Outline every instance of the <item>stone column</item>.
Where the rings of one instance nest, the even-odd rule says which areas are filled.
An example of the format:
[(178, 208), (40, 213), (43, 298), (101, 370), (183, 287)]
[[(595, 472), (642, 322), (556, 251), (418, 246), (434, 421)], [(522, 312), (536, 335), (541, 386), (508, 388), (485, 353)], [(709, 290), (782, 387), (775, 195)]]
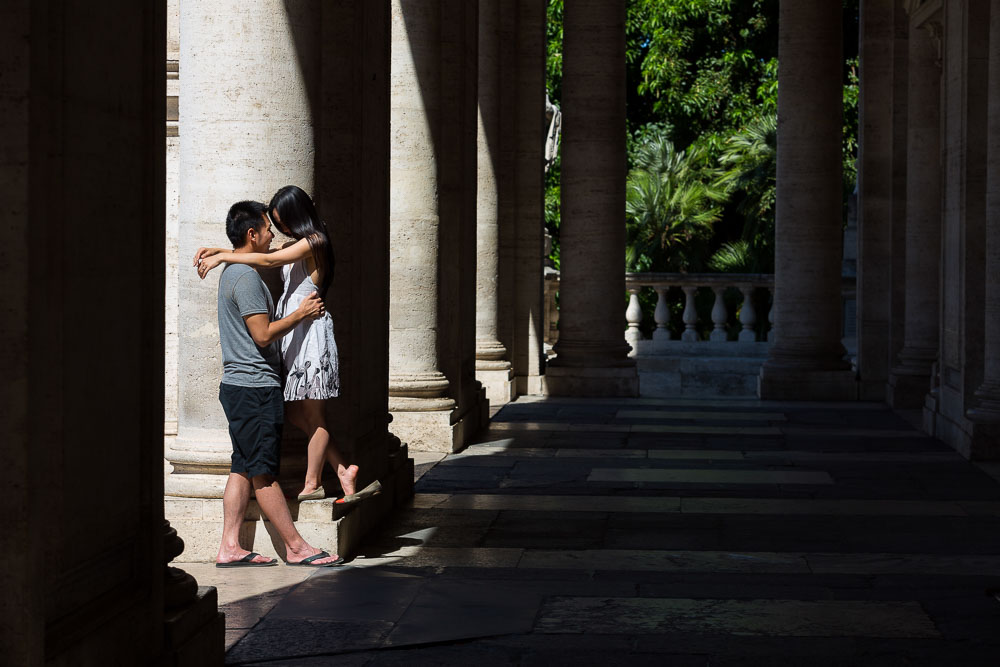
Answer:
[(179, 261), (178, 244), (178, 200), (179, 156), (178, 113), (179, 87), (179, 0), (167, 0), (167, 42), (166, 65), (167, 86), (166, 111), (167, 124), (166, 131), (166, 231), (165, 346), (165, 379), (164, 436), (170, 438), (177, 434), (177, 360), (178, 348), (177, 333), (178, 297), (177, 293)]
[(1000, 437), (1000, 0), (990, 0), (990, 29), (988, 83), (988, 147), (986, 198), (985, 315), (984, 348), (984, 381), (975, 394), (977, 405), (966, 413), (984, 432), (979, 440), (985, 440), (987, 435), (991, 436), (993, 443), (992, 454), (997, 455)]
[[(475, 215), (466, 202), (475, 204), (475, 41), (475, 23), (469, 35), (467, 22), (476, 17), (475, 7), (463, 2), (393, 0), (391, 6), (390, 118), (390, 230), (389, 407), (394, 417), (393, 432), (415, 450), (452, 451), (459, 449), (467, 436), (479, 428), (481, 404), (474, 378), (475, 340), (470, 334), (467, 351), (462, 332), (471, 334), (475, 315), (475, 237), (467, 232)], [(466, 110), (473, 111), (468, 126)]]
[(314, 152), (313, 105), (306, 83), (318, 65), (318, 1), (288, 2), (284, 0), (227, 0), (226, 4), (182, 2), (180, 13), (181, 50), (179, 214), (178, 435), (165, 454), (174, 469), (165, 482), (167, 495), (209, 498), (221, 498), (229, 468), (231, 449), (226, 420), (217, 398), (222, 368), (217, 325), (217, 274), (201, 281), (189, 265), (197, 246), (227, 246), (224, 221), (230, 204), (243, 199), (267, 200), (280, 186), (293, 183), (313, 193)]
[(624, 0), (575, 0), (564, 7), (564, 33), (562, 182), (560, 334), (555, 350), (558, 356), (547, 365), (546, 384), (551, 395), (606, 396), (638, 396), (638, 378), (634, 359), (627, 358), (629, 348), (624, 339), (624, 282), (625, 122)]
[(889, 377), (887, 400), (894, 408), (915, 408), (921, 406), (930, 387), (931, 368), (938, 356), (938, 331), (940, 239), (941, 231), (940, 60), (937, 46), (925, 28), (912, 28), (909, 43), (907, 188), (907, 205), (905, 239), (905, 288), (904, 343)]
[(499, 28), (500, 0), (480, 0), (479, 16), (478, 45), (477, 204), (476, 377), (484, 386), (487, 398), (494, 407), (504, 405), (512, 399), (512, 371), (505, 346), (498, 340), (498, 313), (499, 237), (499, 204), (498, 191), (500, 147)]
[[(856, 216), (849, 215), (844, 241), (844, 275), (856, 275), (856, 355), (858, 372), (859, 400), (884, 400), (891, 362), (892, 327), (893, 259), (904, 248), (893, 246), (897, 209), (906, 205), (897, 178), (901, 171), (904, 180), (906, 167), (905, 148), (907, 62), (905, 56), (908, 18), (901, 4), (864, 1), (860, 7), (860, 95), (858, 103), (858, 167)], [(845, 333), (854, 329), (849, 318), (853, 311), (849, 300), (845, 312)], [(845, 334), (845, 345), (851, 347), (851, 337)]]
[(841, 7), (838, 3), (782, 1), (779, 18), (779, 115), (776, 223), (775, 318), (778, 328), (768, 358), (761, 370), (758, 394), (765, 399), (843, 400), (856, 398), (856, 384), (841, 343), (841, 298), (842, 188), (841, 159), (842, 85)]
[(545, 105), (546, 22), (546, 0), (520, 0), (517, 4), (515, 43), (512, 60), (516, 63), (515, 81), (516, 91), (512, 112), (514, 116), (513, 178), (512, 191), (515, 198), (514, 219), (515, 250), (513, 272), (515, 310), (512, 316), (514, 330), (510, 355), (514, 367), (516, 393), (541, 394), (544, 390), (544, 260), (547, 255), (544, 251), (544, 152), (546, 125), (538, 110)]

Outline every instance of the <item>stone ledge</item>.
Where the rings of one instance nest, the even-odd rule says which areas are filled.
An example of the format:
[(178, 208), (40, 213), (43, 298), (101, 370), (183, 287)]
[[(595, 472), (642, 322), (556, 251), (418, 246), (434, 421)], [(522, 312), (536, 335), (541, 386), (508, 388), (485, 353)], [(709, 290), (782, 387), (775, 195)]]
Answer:
[(548, 365), (546, 372), (545, 382), (547, 395), (556, 396), (595, 397), (639, 397), (639, 376), (636, 366), (592, 368), (586, 367), (554, 366)]
[(858, 396), (857, 380), (853, 371), (849, 370), (821, 371), (774, 369), (764, 365), (761, 369), (758, 381), (758, 396), (764, 400), (808, 400), (831, 401), (856, 401)]
[[(308, 501), (287, 501), (292, 517), (302, 537), (313, 546), (348, 556), (355, 552), (366, 535), (380, 524), (381, 520), (394, 508), (407, 502), (413, 493), (413, 459), (405, 458), (380, 480), (384, 489), (380, 495), (346, 509), (336, 505), (333, 498)], [(165, 516), (184, 541), (186, 547), (176, 562), (214, 562), (222, 535), (223, 510), (221, 498), (188, 498), (167, 496), (163, 499)], [(243, 547), (270, 557), (284, 558), (284, 551), (276, 532), (268, 521), (264, 519), (256, 502), (251, 498), (240, 534), (240, 542)]]

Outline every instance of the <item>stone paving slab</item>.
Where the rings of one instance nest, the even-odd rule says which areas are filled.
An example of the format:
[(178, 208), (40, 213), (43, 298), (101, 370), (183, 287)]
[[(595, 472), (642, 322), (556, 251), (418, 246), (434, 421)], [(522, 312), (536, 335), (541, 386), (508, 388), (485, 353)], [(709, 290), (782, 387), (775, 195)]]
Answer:
[(698, 469), (636, 469), (594, 468), (586, 481), (619, 482), (655, 482), (678, 483), (721, 484), (834, 484), (833, 480), (827, 472), (803, 471), (736, 470)]
[(783, 422), (787, 419), (784, 413), (778, 412), (717, 411), (636, 410), (632, 409), (623, 409), (617, 411), (615, 415), (616, 419), (651, 419), (674, 420), (715, 421), (744, 421), (751, 422), (758, 421)]
[(795, 600), (709, 600), (564, 597), (550, 600), (542, 609), (534, 629), (546, 633), (644, 634), (688, 632), (692, 633), (813, 637), (845, 636), (903, 638), (932, 638), (941, 636), (917, 602), (826, 601), (818, 602)]

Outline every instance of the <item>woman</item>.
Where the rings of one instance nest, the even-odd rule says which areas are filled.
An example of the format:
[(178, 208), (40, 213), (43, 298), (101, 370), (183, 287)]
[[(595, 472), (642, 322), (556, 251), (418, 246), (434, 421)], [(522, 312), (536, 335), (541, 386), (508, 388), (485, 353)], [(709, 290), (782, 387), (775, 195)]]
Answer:
[[(302, 322), (280, 341), (285, 380), (284, 393), (286, 419), (308, 436), (307, 471), (303, 488), (297, 495), (299, 501), (325, 497), (321, 476), (325, 458), (336, 471), (347, 501), (354, 499), (358, 466), (348, 465), (336, 447), (331, 444), (324, 413), (324, 400), (339, 395), (339, 373), (337, 352), (331, 315), (327, 311), (321, 318)], [(267, 218), (284, 234), (297, 240), (269, 253), (234, 253), (218, 248), (199, 248), (194, 260), (201, 278), (221, 263), (241, 263), (260, 268), (282, 267), (284, 288), (275, 313), (278, 318), (298, 307), (299, 303), (315, 291), (324, 298), (333, 280), (334, 256), (325, 224), (321, 221), (312, 201), (304, 191), (296, 186), (285, 186), (275, 194), (267, 208)], [(365, 492), (378, 492), (370, 487)]]

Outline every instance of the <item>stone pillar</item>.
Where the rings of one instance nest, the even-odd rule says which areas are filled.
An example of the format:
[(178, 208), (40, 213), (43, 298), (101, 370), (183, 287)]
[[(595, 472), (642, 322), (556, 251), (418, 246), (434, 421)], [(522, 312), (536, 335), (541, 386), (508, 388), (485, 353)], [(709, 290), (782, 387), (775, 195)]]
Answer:
[[(182, 2), (180, 14), (181, 56), (180, 122), (179, 285), (178, 344), (178, 436), (165, 454), (174, 469), (165, 482), (167, 495), (221, 499), (229, 468), (231, 448), (225, 417), (217, 398), (222, 368), (217, 325), (217, 275), (202, 281), (189, 266), (197, 246), (228, 246), (224, 222), (230, 204), (243, 199), (267, 200), (281, 185), (296, 184), (312, 194), (314, 165), (313, 103), (306, 84), (318, 65), (318, 15), (320, 4), (316, 1), (255, 0), (247, 2), (232, 0), (227, 4)], [(185, 540), (192, 540), (174, 519)]]
[(921, 406), (930, 387), (931, 368), (938, 356), (939, 271), (941, 226), (940, 87), (941, 74), (938, 49), (926, 28), (913, 28), (909, 43), (907, 202), (905, 261), (905, 284), (904, 345), (891, 372), (887, 390), (887, 401), (895, 408), (916, 408)]
[[(889, 375), (891, 338), (894, 243), (894, 222), (898, 207), (905, 206), (905, 199), (897, 189), (897, 175), (900, 171), (905, 179), (905, 116), (897, 113), (898, 106), (906, 107), (906, 58), (897, 58), (900, 47), (897, 35), (901, 33), (904, 50), (909, 20), (900, 3), (865, 0), (860, 4), (860, 68), (858, 175), (856, 217), (849, 215), (844, 240), (844, 276), (856, 274), (857, 311), (856, 346), (845, 334), (845, 345), (856, 350), (860, 400), (884, 400)], [(845, 310), (845, 333), (855, 329), (849, 318), (853, 311), (848, 300)], [(902, 134), (895, 125), (902, 121)]]
[(775, 319), (778, 328), (768, 358), (760, 370), (759, 395), (766, 399), (844, 400), (856, 398), (856, 383), (841, 343), (841, 300), (842, 186), (841, 161), (842, 85), (841, 7), (838, 3), (782, 1), (779, 16), (779, 116), (776, 220)]
[(515, 241), (514, 265), (515, 311), (511, 318), (515, 327), (511, 350), (517, 393), (540, 394), (544, 392), (544, 328), (545, 324), (543, 286), (544, 259), (547, 255), (544, 250), (544, 152), (546, 125), (538, 111), (545, 106), (546, 23), (546, 0), (518, 0), (516, 22), (517, 27), (514, 60), (516, 64), (515, 127), (513, 157), (514, 170), (513, 191), (516, 198), (514, 223)]
[(512, 400), (512, 371), (505, 346), (498, 340), (498, 282), (500, 253), (499, 234), (500, 225), (498, 189), (501, 142), (499, 117), (500, 113), (499, 86), (500, 62), (499, 24), (500, 14), (500, 0), (480, 0), (478, 39), (478, 95), (477, 170), (478, 180), (476, 213), (477, 217), (476, 362), (476, 377), (483, 385), (491, 405), (497, 408)]
[(166, 273), (165, 302), (165, 377), (164, 436), (171, 439), (177, 432), (177, 405), (178, 391), (177, 378), (178, 334), (178, 270), (179, 266), (178, 237), (179, 137), (178, 128), (179, 74), (179, 0), (167, 0), (167, 42), (166, 65), (167, 89), (166, 108), (166, 248), (165, 259)]
[(483, 420), (484, 397), (475, 376), (475, 233), (475, 170), (476, 6), (455, 0), (426, 1), (393, 0), (391, 6), (390, 122), (392, 134), (390, 153), (390, 230), (389, 407), (394, 417), (393, 432), (415, 450), (458, 451)]
[(351, 545), (340, 539), (341, 549), (347, 552), (389, 509), (412, 496), (413, 476), (407, 449), (388, 433), (389, 193), (389, 0), (367, 0), (362, 3), (322, 3), (322, 65), (317, 162), (317, 205), (326, 218), (336, 256), (335, 278), (328, 298), (340, 355), (340, 397), (327, 401), (327, 417), (333, 441), (349, 461), (360, 466), (358, 489), (377, 478), (382, 482), (383, 494), (365, 503), (363, 511), (347, 515), (344, 521), (362, 520), (361, 530), (346, 529)]
[(546, 379), (548, 392), (553, 395), (602, 396), (637, 396), (640, 387), (634, 359), (628, 357), (629, 347), (624, 340), (624, 258), (625, 144), (625, 0), (575, 0), (564, 7), (564, 26), (562, 183), (560, 333), (555, 349), (557, 357), (548, 364)]
[(992, 446), (985, 452), (994, 457), (1000, 453), (1000, 0), (991, 0), (988, 83), (988, 150), (986, 194), (985, 319), (984, 342), (984, 381), (975, 393), (977, 405), (966, 414), (978, 427), (978, 440), (992, 440)]
[[(0, 657), (8, 665), (177, 665), (188, 655), (221, 660), (225, 624), (216, 609), (213, 589), (201, 589), (193, 603), (165, 612), (162, 453), (164, 410), (164, 222), (166, 4), (113, 0), (86, 4), (38, 0), (0, 4), (0, 22), (7, 32), (0, 54), (0, 197), (6, 238), (0, 254), (0, 332), (3, 336), (0, 433), (5, 483), (0, 505), (4, 526), (0, 565)], [(64, 554), (72, 558), (72, 567), (52, 567), (41, 554)], [(171, 616), (184, 628), (183, 638), (170, 631)], [(113, 313), (94, 307), (113, 298)]]
[[(988, 102), (990, 46), (990, 3), (986, 0), (956, 0), (941, 4), (942, 84), (942, 229), (940, 239), (940, 322), (938, 371), (924, 405), (925, 428), (969, 458), (984, 458), (996, 455), (996, 438), (982, 437), (984, 430), (967, 416), (968, 409), (980, 407), (975, 393), (984, 383), (984, 347), (986, 288), (987, 171), (989, 132)], [(924, 6), (933, 4), (925, 3), (914, 11), (918, 17)]]
[(500, 226), (500, 263), (498, 275), (498, 338), (506, 346), (514, 377), (513, 395), (544, 393), (544, 303), (543, 299), (544, 159), (545, 128), (537, 111), (545, 105), (545, 58), (546, 0), (517, 0), (498, 3), (500, 12), (499, 90), (504, 91), (498, 97), (500, 145), (498, 183)]

